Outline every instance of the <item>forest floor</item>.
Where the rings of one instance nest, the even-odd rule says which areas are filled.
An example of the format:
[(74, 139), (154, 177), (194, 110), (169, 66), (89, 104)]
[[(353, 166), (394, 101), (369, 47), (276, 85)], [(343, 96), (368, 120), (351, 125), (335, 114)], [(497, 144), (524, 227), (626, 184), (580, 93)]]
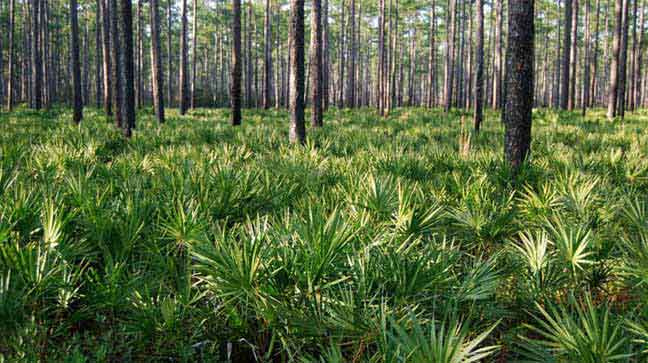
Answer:
[(584, 119), (574, 113), (534, 110), (532, 156), (514, 181), (503, 160), (503, 129), (498, 114), (487, 113), (482, 133), (470, 135), (472, 117), (466, 114), (464, 130), (459, 112), (447, 116), (439, 110), (401, 109), (384, 119), (369, 110), (327, 112), (323, 129), (309, 129), (305, 147), (288, 145), (288, 114), (284, 111), (244, 111), (243, 127), (230, 127), (228, 110), (196, 109), (184, 117), (169, 109), (168, 122), (158, 127), (150, 110), (141, 111), (133, 138), (128, 141), (96, 110), (88, 109), (80, 126), (73, 125), (69, 108), (39, 113), (21, 108), (10, 114), (0, 113), (0, 362), (65, 361), (75, 362), (146, 361), (452, 362), (433, 358), (442, 351), (488, 361), (548, 361), (552, 358), (573, 362), (633, 361), (641, 358), (648, 334), (648, 112), (629, 114), (624, 122), (607, 122), (602, 111), (594, 110)]

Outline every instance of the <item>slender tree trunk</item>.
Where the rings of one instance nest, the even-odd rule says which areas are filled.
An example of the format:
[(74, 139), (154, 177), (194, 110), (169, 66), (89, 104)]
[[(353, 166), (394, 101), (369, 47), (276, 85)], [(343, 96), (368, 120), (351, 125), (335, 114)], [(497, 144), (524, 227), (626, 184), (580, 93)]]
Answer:
[[(555, 67), (555, 77), (554, 84), (553, 101), (552, 103), (554, 108), (557, 109), (561, 107), (561, 88), (562, 84), (561, 79), (561, 64), (562, 60), (561, 45), (561, 19), (558, 17), (556, 20), (558, 32), (557, 30), (556, 52)], [(557, 7), (560, 12), (560, 5), (562, 1), (558, 0)]]
[(198, 50), (197, 49), (197, 26), (198, 22), (197, 13), (197, 0), (193, 0), (193, 8), (192, 41), (192, 63), (191, 84), (190, 105), (191, 109), (195, 108), (196, 97), (195, 93), (196, 83), (196, 67)]
[(14, 101), (14, 61), (14, 36), (15, 26), (14, 22), (15, 18), (14, 16), (15, 0), (9, 0), (9, 28), (8, 43), (8, 76), (7, 99), (7, 108), (10, 112), (12, 110)]
[(250, 0), (248, 0), (247, 6), (246, 27), (246, 60), (245, 93), (246, 104), (247, 108), (252, 108), (254, 103), (253, 96), (252, 88), (253, 84), (253, 65), (252, 42), (252, 19), (253, 15), (252, 10), (252, 4)]
[(502, 102), (502, 73), (503, 57), (502, 50), (503, 46), (502, 42), (503, 14), (503, 0), (496, 0), (495, 11), (496, 15), (495, 34), (495, 56), (493, 66), (494, 66), (493, 73), (493, 97), (491, 107), (494, 109), (499, 109)]
[(618, 103), (617, 107), (619, 117), (623, 120), (625, 116), (626, 102), (626, 93), (627, 71), (628, 38), (629, 24), (629, 0), (624, 0), (623, 3), (621, 47), (619, 57), (619, 70)]
[(571, 63), (570, 61), (572, 40), (571, 42), (572, 32), (571, 28), (572, 26), (572, 0), (565, 0), (565, 22), (563, 46), (563, 72), (562, 85), (560, 94), (561, 100), (561, 109), (566, 110), (568, 109), (569, 103), (571, 71), (570, 70)]
[(509, 0), (509, 23), (507, 61), (507, 79), (506, 102), (504, 122), (505, 126), (505, 156), (513, 168), (517, 171), (530, 152), (532, 121), (534, 71), (534, 0)]
[(32, 100), (33, 98), (32, 108), (39, 110), (42, 106), (42, 63), (40, 41), (40, 2), (42, 0), (31, 0), (32, 22), (31, 24), (32, 36), (31, 42), (32, 46), (31, 57), (32, 55)]
[(615, 0), (615, 12), (616, 22), (612, 48), (612, 58), (610, 72), (610, 82), (608, 98), (608, 107), (607, 116), (611, 121), (617, 114), (617, 104), (619, 85), (619, 67), (622, 30), (623, 0)]
[(356, 27), (356, 9), (355, 0), (350, 0), (350, 5), (349, 24), (350, 28), (349, 35), (347, 38), (349, 42), (348, 49), (349, 47), (349, 56), (347, 76), (346, 99), (346, 106), (349, 108), (355, 108), (355, 91), (356, 87), (355, 83), (356, 67), (356, 39), (355, 35)]
[(119, 25), (119, 18), (117, 0), (106, 0), (110, 2), (110, 19), (111, 27), (110, 31), (111, 35), (111, 43), (112, 87), (112, 103), (114, 107), (115, 121), (116, 126), (121, 129), (123, 125), (123, 113), (122, 76), (121, 51)]
[(272, 92), (272, 43), (271, 20), (271, 0), (265, 0), (264, 34), (264, 80), (263, 103), (263, 108), (268, 110), (271, 106)]
[(569, 87), (568, 110), (573, 110), (576, 106), (576, 88), (577, 66), (578, 34), (578, 19), (579, 7), (578, 0), (571, 0), (573, 8), (572, 14), (571, 23), (571, 35), (570, 60)]
[(328, 16), (329, 16), (329, 0), (322, 0), (322, 16), (321, 20), (322, 32), (322, 90), (321, 88), (322, 96), (322, 104), (323, 110), (327, 110), (329, 106), (329, 94), (330, 72), (330, 60), (329, 56), (330, 46), (330, 40)]
[(596, 85), (598, 84), (597, 80), (598, 76), (598, 63), (599, 41), (599, 35), (600, 7), (600, 0), (597, 0), (596, 5), (595, 35), (594, 48), (592, 54), (591, 70), (590, 72), (591, 76), (590, 87), (590, 102), (589, 107), (593, 107), (597, 98)]
[(160, 32), (160, 17), (158, 0), (150, 0), (150, 15), (151, 37), (151, 54), (152, 76), (152, 83), (154, 110), (159, 123), (165, 123), (164, 96), (164, 82), (162, 66)]
[(323, 77), (322, 66), (322, 28), (321, 24), (322, 18), (321, 0), (313, 0), (311, 20), (311, 50), (312, 54), (311, 67), (311, 83), (312, 105), (312, 118), (311, 122), (313, 127), (321, 127), (323, 123), (322, 86)]
[(474, 127), (476, 132), (479, 132), (483, 118), (483, 76), (484, 54), (484, 37), (483, 0), (476, 0), (476, 14), (477, 18), (476, 23), (476, 31), (477, 41), (475, 53), (476, 69), (474, 92), (475, 96), (474, 115)]
[(449, 5), (448, 9), (449, 13), (448, 18), (449, 18), (446, 47), (447, 50), (445, 68), (445, 92), (444, 96), (445, 108), (445, 112), (448, 113), (452, 106), (453, 96), (452, 98), (454, 78), (453, 80), (454, 72), (454, 39), (455, 35), (454, 35), (456, 7), (456, 0), (449, 0)]
[(583, 70), (584, 74), (583, 79), (583, 87), (582, 110), (582, 116), (585, 117), (589, 103), (590, 93), (590, 62), (591, 64), (590, 53), (590, 7), (589, 0), (585, 0), (584, 3), (585, 10), (584, 49), (585, 56), (584, 57), (584, 63)]
[(172, 40), (173, 36), (172, 27), (172, 1), (168, 0), (167, 4), (167, 64), (167, 70), (169, 77), (167, 88), (168, 98), (168, 102), (169, 106), (172, 106), (174, 98), (173, 97), (173, 67), (173, 63)]
[(71, 48), (72, 68), (73, 94), (73, 120), (76, 124), (80, 123), (83, 117), (83, 104), (81, 90), (81, 73), (79, 51), (79, 31), (77, 11), (77, 0), (70, 0), (70, 4)]
[(241, 62), (241, 0), (232, 0), (233, 7), (232, 26), (232, 40), (233, 46), (232, 50), (231, 69), (232, 73), (231, 78), (231, 93), (230, 97), (231, 101), (231, 122), (233, 126), (237, 126), (241, 124), (241, 75), (242, 71)]
[(102, 39), (103, 61), (103, 104), (105, 115), (111, 117), (113, 112), (112, 101), (112, 90), (113, 86), (112, 71), (111, 46), (111, 24), (109, 8), (109, 0), (98, 0), (101, 4), (102, 26)]
[(137, 36), (136, 45), (136, 50), (134, 54), (135, 60), (135, 108), (138, 109), (141, 107), (141, 103), (143, 91), (142, 89), (143, 55), (143, 42), (142, 44), (143, 32), (141, 19), (142, 17), (142, 0), (137, 0), (136, 16), (136, 20), (135, 25), (136, 29), (135, 32)]
[(180, 49), (180, 55), (181, 59), (180, 61), (179, 84), (180, 106), (180, 114), (183, 115), (188, 111), (190, 104), (188, 65), (188, 45), (187, 34), (188, 30), (187, 9), (187, 0), (181, 0), (181, 26)]
[(436, 100), (435, 96), (436, 94), (435, 83), (434, 81), (436, 77), (436, 45), (435, 41), (436, 33), (436, 22), (435, 18), (436, 14), (436, 7), (435, 0), (431, 0), (430, 15), (429, 36), (428, 34), (429, 42), (428, 74), (428, 85), (427, 102), (427, 107), (430, 108), (434, 107)]
[(385, 62), (385, 0), (379, 0), (379, 39), (378, 50), (379, 56), (377, 74), (376, 80), (378, 84), (377, 96), (376, 98), (380, 116), (385, 116), (384, 91), (385, 84), (384, 80)]
[(102, 56), (101, 23), (101, 0), (96, 0), (95, 35), (95, 79), (95, 104), (96, 108), (101, 108), (102, 86)]
[[(88, 22), (86, 21), (85, 23), (83, 41), (83, 46), (82, 69), (81, 85), (82, 91), (82, 103), (84, 106), (90, 104), (89, 87), (89, 50), (88, 27)], [(44, 81), (46, 91), (47, 89), (47, 81)], [(44, 64), (47, 64), (47, 60), (45, 60)], [(47, 77), (44, 78), (47, 79)]]
[(304, 0), (290, 0), (290, 27), (289, 36), (292, 40), (290, 49), (291, 59), (290, 86), (290, 106), (291, 118), (290, 131), (289, 135), (291, 143), (297, 143), (301, 144), (305, 143), (306, 134), (304, 116), (304, 75), (305, 71), (304, 62)]
[(123, 50), (124, 98), (123, 103), (124, 107), (123, 118), (123, 131), (125, 137), (130, 138), (132, 134), (132, 130), (135, 126), (135, 116), (134, 73), (133, 40), (132, 7), (131, 0), (121, 0), (121, 18), (122, 22)]
[(639, 108), (643, 105), (641, 104), (642, 92), (642, 79), (643, 57), (644, 31), (645, 30), (644, 23), (644, 0), (639, 7), (640, 14), (639, 17), (639, 36), (637, 40), (637, 46), (635, 66), (634, 71), (636, 84), (635, 85), (633, 97), (634, 97), (636, 107)]

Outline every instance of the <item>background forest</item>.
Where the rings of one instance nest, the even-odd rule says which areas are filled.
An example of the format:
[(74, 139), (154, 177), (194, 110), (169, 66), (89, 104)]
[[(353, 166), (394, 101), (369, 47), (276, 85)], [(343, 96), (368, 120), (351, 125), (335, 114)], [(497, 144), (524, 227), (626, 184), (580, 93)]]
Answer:
[(0, 288), (0, 362), (120, 362), (124, 361), (235, 362), (645, 362), (648, 358), (648, 129), (644, 0), (192, 0), (67, 0), (3, 0), (0, 4)]

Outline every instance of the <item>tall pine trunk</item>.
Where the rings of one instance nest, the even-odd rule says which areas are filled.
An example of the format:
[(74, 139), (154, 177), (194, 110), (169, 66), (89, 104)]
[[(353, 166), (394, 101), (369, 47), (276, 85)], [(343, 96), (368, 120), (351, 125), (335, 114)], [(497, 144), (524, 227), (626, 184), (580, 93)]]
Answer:
[(192, 60), (191, 83), (190, 106), (193, 110), (195, 107), (196, 97), (195, 93), (196, 89), (196, 67), (198, 50), (197, 49), (197, 26), (198, 22), (197, 15), (197, 0), (193, 0), (193, 13), (192, 36)]
[(164, 96), (164, 82), (162, 66), (160, 34), (160, 17), (158, 0), (150, 0), (150, 15), (151, 37), (151, 54), (152, 76), (152, 83), (154, 110), (159, 123), (165, 123)]
[(232, 50), (231, 67), (231, 88), (230, 92), (231, 110), (231, 122), (233, 126), (241, 125), (241, 75), (242, 71), (241, 62), (241, 0), (232, 0), (232, 42), (233, 46)]
[(505, 128), (505, 154), (506, 158), (514, 170), (518, 170), (529, 154), (531, 141), (534, 71), (534, 0), (509, 0), (509, 30), (508, 34), (506, 103), (504, 120)]
[(475, 131), (479, 132), (483, 118), (483, 82), (484, 50), (484, 37), (483, 0), (476, 0), (476, 41), (475, 60), (476, 64), (474, 94), (474, 125)]
[(135, 126), (135, 104), (134, 81), (134, 68), (133, 45), (132, 5), (130, 0), (121, 0), (121, 18), (123, 46), (123, 65), (124, 85), (123, 90), (124, 94), (123, 107), (123, 132), (125, 137), (130, 138), (132, 134), (132, 130)]
[(81, 72), (79, 50), (79, 31), (77, 11), (77, 0), (70, 0), (70, 14), (71, 50), (73, 92), (73, 120), (76, 124), (80, 123), (83, 117), (83, 103), (81, 91)]
[(436, 5), (435, 0), (432, 0), (430, 10), (430, 15), (429, 36), (428, 34), (429, 42), (428, 73), (428, 80), (427, 107), (430, 108), (434, 107), (436, 102), (436, 90), (435, 86), (436, 72), (436, 44), (435, 40), (436, 34)]
[(570, 85), (570, 77), (571, 73), (570, 68), (571, 64), (570, 59), (571, 55), (572, 33), (571, 26), (572, 28), (572, 0), (565, 0), (565, 26), (563, 36), (564, 36), (563, 45), (563, 53), (562, 55), (563, 59), (562, 78), (560, 96), (560, 108), (567, 111), (569, 105)]
[(453, 96), (454, 72), (454, 54), (455, 50), (454, 37), (456, 6), (456, 0), (449, 0), (448, 13), (449, 11), (447, 18), (449, 19), (448, 26), (446, 46), (447, 51), (445, 65), (444, 99), (445, 107), (445, 113), (449, 112), (452, 106)]
[(264, 79), (263, 102), (263, 108), (268, 110), (271, 106), (272, 92), (272, 42), (271, 19), (271, 0), (265, 0), (264, 32)]
[(569, 89), (568, 106), (568, 110), (573, 110), (576, 106), (576, 88), (577, 66), (578, 57), (577, 53), (578, 49), (578, 19), (579, 7), (578, 0), (571, 0), (573, 8), (571, 22), (571, 36), (570, 57)]
[(322, 82), (323, 78), (322, 71), (322, 34), (321, 23), (322, 19), (321, 0), (313, 0), (311, 20), (311, 50), (312, 54), (311, 65), (311, 83), (312, 105), (312, 127), (319, 127), (323, 125), (322, 87)]
[(626, 102), (627, 65), (628, 43), (629, 17), (629, 0), (623, 0), (622, 28), (621, 47), (619, 57), (619, 79), (617, 107), (619, 116), (623, 120), (625, 116)]
[(15, 0), (9, 0), (9, 21), (8, 28), (9, 32), (8, 41), (8, 77), (7, 96), (6, 105), (8, 110), (11, 111), (14, 103), (13, 99), (15, 91), (14, 88), (14, 39), (15, 23), (14, 25), (15, 18), (14, 16)]
[(42, 105), (42, 63), (40, 41), (40, 15), (41, 11), (40, 0), (31, 0), (31, 10), (32, 14), (31, 25), (31, 43), (32, 47), (31, 52), (32, 62), (32, 108), (37, 109), (41, 109)]
[(117, 0), (106, 0), (110, 2), (110, 28), (111, 49), (112, 83), (112, 104), (114, 108), (115, 123), (118, 128), (122, 128), (123, 99), (122, 90), (122, 74), (123, 70), (121, 66), (121, 47), (119, 27), (119, 18)]
[(188, 65), (188, 53), (187, 34), (188, 30), (187, 9), (187, 0), (181, 0), (181, 25), (180, 48), (180, 58), (179, 85), (180, 107), (180, 115), (185, 115), (190, 105)]
[(589, 0), (585, 0), (585, 4), (584, 5), (585, 9), (584, 42), (584, 51), (583, 80), (583, 85), (582, 112), (582, 116), (586, 115), (588, 104), (589, 106), (590, 90), (590, 64), (591, 60), (590, 49), (590, 7)]
[(304, 116), (304, 75), (305, 71), (304, 60), (305, 56), (304, 49), (304, 0), (290, 0), (290, 27), (289, 36), (291, 40), (290, 53), (291, 64), (290, 79), (290, 99), (289, 99), (291, 118), (289, 136), (291, 143), (297, 143), (301, 144), (305, 143), (306, 134)]
[(112, 116), (113, 111), (112, 98), (112, 86), (113, 78), (112, 80), (111, 38), (111, 25), (109, 7), (108, 2), (111, 0), (98, 0), (101, 4), (102, 26), (102, 33), (103, 73), (103, 101), (104, 111), (107, 116)]

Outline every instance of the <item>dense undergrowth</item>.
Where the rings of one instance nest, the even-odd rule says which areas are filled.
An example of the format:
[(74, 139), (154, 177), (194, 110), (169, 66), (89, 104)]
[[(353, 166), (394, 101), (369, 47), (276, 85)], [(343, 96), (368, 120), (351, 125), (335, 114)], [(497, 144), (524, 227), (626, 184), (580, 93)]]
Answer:
[(58, 108), (43, 114), (21, 109), (0, 118), (0, 362), (58, 361), (87, 362), (126, 361), (428, 362), (515, 361), (556, 362), (643, 362), (648, 347), (648, 114), (631, 114), (624, 123), (610, 123), (597, 111), (586, 118), (540, 110), (534, 113), (533, 155), (514, 183), (502, 159), (502, 128), (497, 115), (488, 113), (483, 132), (470, 136), (470, 150), (462, 144), (460, 115), (420, 109), (401, 109), (385, 120), (368, 111), (328, 111), (324, 129), (310, 131), (306, 147), (287, 145), (288, 116), (284, 111), (247, 111), (242, 128), (228, 126), (228, 111), (200, 109), (183, 118), (172, 112), (168, 123), (158, 128), (149, 112), (140, 112), (136, 133), (128, 143), (98, 112), (89, 109), (80, 127), (72, 125), (70, 111)]

